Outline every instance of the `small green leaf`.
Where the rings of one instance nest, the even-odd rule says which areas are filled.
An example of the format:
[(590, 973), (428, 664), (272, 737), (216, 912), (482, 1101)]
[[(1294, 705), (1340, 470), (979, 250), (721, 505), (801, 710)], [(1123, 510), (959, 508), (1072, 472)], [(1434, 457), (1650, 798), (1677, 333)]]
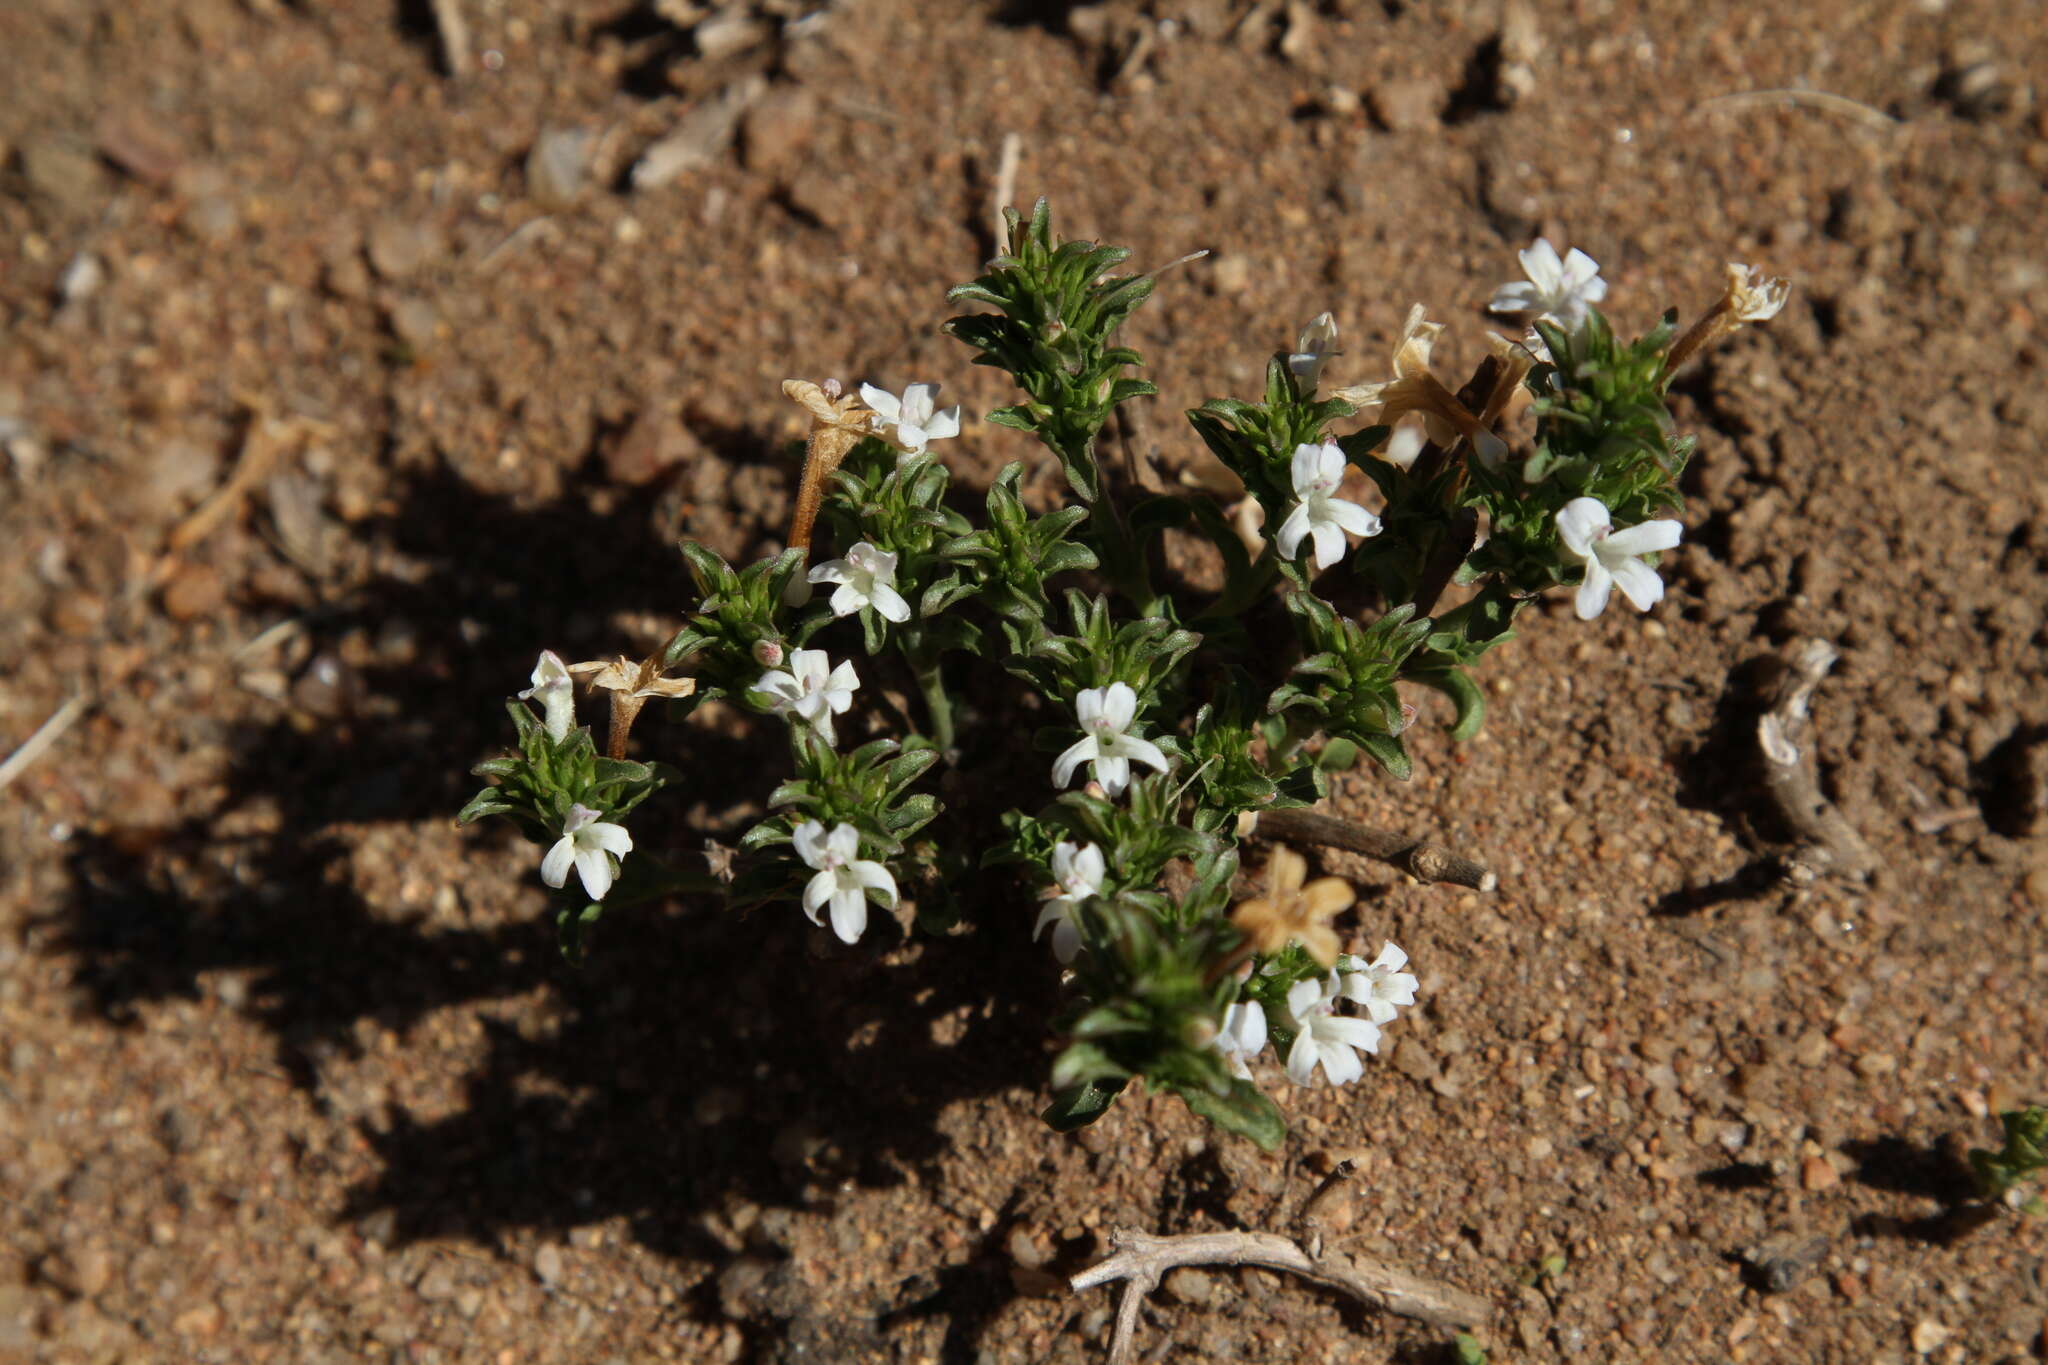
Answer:
[(1228, 1131), (1248, 1138), (1267, 1151), (1277, 1150), (1286, 1137), (1286, 1123), (1276, 1104), (1252, 1082), (1234, 1078), (1230, 1091), (1221, 1097), (1200, 1086), (1175, 1087), (1190, 1110)]
[(486, 787), (468, 802), (457, 816), (458, 824), (467, 824), (489, 816), (509, 813), (518, 808), (505, 800), (497, 787)]
[(1107, 1111), (1128, 1083), (1125, 1079), (1111, 1080), (1091, 1080), (1058, 1091), (1052, 1102), (1040, 1115), (1053, 1131), (1063, 1133), (1076, 1131), (1095, 1122)]

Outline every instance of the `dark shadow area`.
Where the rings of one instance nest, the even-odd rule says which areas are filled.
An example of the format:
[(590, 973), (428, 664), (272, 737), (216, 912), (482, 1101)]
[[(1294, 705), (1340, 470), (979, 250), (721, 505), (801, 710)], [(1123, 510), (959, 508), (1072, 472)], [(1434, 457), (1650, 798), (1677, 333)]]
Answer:
[(1066, 35), (1069, 31), (1072, 11), (1079, 7), (1083, 0), (1000, 0), (990, 17), (998, 25), (1012, 29), (1037, 28), (1056, 35)]
[(1182, 1161), (1163, 1179), (1159, 1199), (1157, 1227), (1186, 1231), (1202, 1231), (1198, 1219), (1219, 1230), (1243, 1230), (1243, 1221), (1231, 1212), (1229, 1205), (1238, 1183), (1225, 1166), (1216, 1147), (1207, 1145), (1201, 1152)]
[(1757, 860), (1739, 869), (1732, 875), (1699, 885), (1684, 887), (1665, 894), (1653, 904), (1651, 914), (1657, 917), (1685, 917), (1730, 901), (1755, 899), (1769, 894), (1781, 882), (1778, 873), (1768, 860)]
[(986, 1326), (1019, 1292), (1012, 1271), (1016, 1263), (1003, 1248), (1007, 1230), (1014, 1225), (1022, 1193), (1014, 1191), (984, 1237), (977, 1241), (961, 1264), (945, 1266), (904, 1283), (902, 1300), (879, 1317), (875, 1325), (884, 1335), (897, 1324), (927, 1318), (944, 1318), (947, 1327), (937, 1355), (941, 1365), (971, 1365), (983, 1358), (976, 1348)]
[(1905, 1194), (1954, 1206), (1974, 1199), (1978, 1189), (1966, 1161), (1957, 1153), (1937, 1144), (1920, 1145), (1898, 1137), (1883, 1137), (1871, 1141), (1846, 1143), (1843, 1149), (1859, 1163), (1852, 1180), (1873, 1189)]
[(1700, 1172), (1697, 1177), (1699, 1183), (1712, 1189), (1729, 1192), (1769, 1188), (1775, 1183), (1775, 1174), (1767, 1163), (1733, 1162), (1723, 1166)]
[(1481, 41), (1468, 59), (1459, 84), (1451, 91), (1440, 119), (1445, 126), (1455, 126), (1487, 115), (1505, 111), (1510, 106), (1501, 86), (1503, 56), (1501, 36), (1496, 34)]
[(1885, 1215), (1863, 1215), (1852, 1227), (1861, 1236), (1891, 1236), (1930, 1245), (1947, 1246), (1999, 1217), (1997, 1206), (1978, 1201), (1976, 1180), (1957, 1147), (1945, 1142), (1922, 1144), (1890, 1136), (1869, 1141), (1845, 1144), (1844, 1150), (1859, 1163), (1851, 1179), (1867, 1187), (1929, 1200), (1942, 1205), (1935, 1213), (1903, 1220)]
[(672, 69), (695, 53), (695, 44), (687, 32), (661, 16), (652, 0), (639, 0), (611, 18), (591, 26), (591, 39), (618, 43), (626, 49), (627, 57), (619, 72), (620, 89), (628, 95), (641, 100), (650, 100), (678, 93), (670, 75)]
[(421, 50), (438, 74), (448, 74), (446, 55), (442, 48), (438, 27), (429, 0), (395, 0), (391, 21), (401, 37)]
[[(1055, 1009), (1055, 974), (1014, 969), (1045, 954), (1029, 942), (1030, 914), (993, 915), (975, 931), (995, 944), (924, 940), (907, 947), (895, 922), (879, 914), (859, 947), (844, 948), (787, 904), (741, 916), (704, 897), (615, 911), (600, 922), (580, 971), (562, 962), (549, 913), (512, 921), (403, 908), (394, 889), (409, 879), (447, 888), (480, 864), (362, 870), (369, 862), (362, 828), (449, 820), (480, 783), (467, 769), (511, 743), (502, 700), (523, 687), (542, 645), (585, 659), (626, 648), (605, 623), (616, 612), (676, 621), (695, 596), (654, 489), (524, 508), (440, 468), (394, 479), (390, 513), (355, 528), (389, 571), (306, 616), (313, 658), (334, 658), (344, 637), (402, 635), (407, 648), (349, 668), (317, 724), (296, 704), (231, 732), (232, 768), (216, 804), (174, 826), (77, 838), (68, 849), (70, 895), (44, 921), (75, 968), (82, 1009), (125, 1023), (147, 1002), (198, 995), (207, 972), (246, 973), (245, 1012), (273, 1034), (280, 1067), (318, 1097), (324, 1060), (358, 1053), (358, 1024), (367, 1019), (401, 1035), (436, 1011), (545, 991), (511, 1023), (484, 1017), (481, 1048), (454, 1112), (424, 1120), (402, 1110), (361, 1130), (382, 1174), (351, 1192), (346, 1217), (388, 1216), (395, 1241), (450, 1236), (490, 1247), (507, 1228), (559, 1231), (622, 1215), (650, 1249), (729, 1263), (736, 1255), (705, 1232), (704, 1216), (737, 1201), (826, 1213), (842, 1185), (892, 1186), (948, 1148), (935, 1119), (952, 1102), (1040, 1082), (1045, 1024)], [(718, 723), (671, 724), (650, 709), (633, 733), (636, 755), (665, 757), (682, 781), (634, 816), (635, 838), (682, 863), (709, 837), (732, 843), (744, 829), (716, 823), (737, 802), (762, 799), (789, 762), (781, 725), (728, 712)], [(948, 1313), (959, 1360), (1012, 1291), (992, 1247), (934, 1289), (927, 1311)], [(719, 432), (712, 444), (737, 461), (766, 458), (768, 442), (746, 432)], [(540, 901), (491, 875), (469, 893), (472, 906)], [(536, 874), (538, 854), (497, 823), (477, 828), (473, 849), (514, 846)], [(572, 488), (604, 486), (595, 449)], [(812, 1330), (794, 1317), (774, 1350)], [(599, 704), (584, 699), (579, 718), (601, 725)]]
[(1755, 860), (1730, 875), (1700, 886), (1681, 887), (1660, 897), (1651, 913), (1665, 917), (1687, 916), (1723, 903), (1766, 895), (1779, 883), (1778, 870), (1768, 851), (1772, 842), (1790, 840), (1794, 832), (1776, 827), (1776, 817), (1763, 793), (1754, 733), (1764, 694), (1783, 666), (1775, 654), (1761, 654), (1736, 665), (1715, 702), (1713, 720), (1699, 742), (1677, 755), (1678, 803), (1684, 809), (1713, 812), (1745, 834)]
[(2048, 725), (2022, 725), (1972, 765), (1971, 784), (1986, 821), (1993, 831), (2008, 838), (2029, 838), (2040, 830), (2048, 799)]

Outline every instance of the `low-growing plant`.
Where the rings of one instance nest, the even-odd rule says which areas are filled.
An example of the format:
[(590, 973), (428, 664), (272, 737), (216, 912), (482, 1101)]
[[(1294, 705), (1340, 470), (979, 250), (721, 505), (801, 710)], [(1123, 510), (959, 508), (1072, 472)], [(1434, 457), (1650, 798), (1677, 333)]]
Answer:
[(2048, 1212), (2048, 1203), (2038, 1193), (2026, 1198), (2022, 1187), (2043, 1170), (2048, 1170), (2048, 1108), (2029, 1106), (2022, 1109), (2003, 1112), (1999, 1116), (2004, 1141), (1999, 1149), (1970, 1149), (1967, 1157), (1984, 1201), (2001, 1202), (2024, 1197), (2021, 1207), (2033, 1215)]
[[(716, 700), (786, 721), (791, 772), (767, 796), (768, 813), (715, 861), (716, 884), (736, 907), (787, 901), (850, 946), (869, 936), (872, 912), (916, 903), (915, 931), (945, 936), (995, 916), (1032, 914), (1066, 985), (1047, 1122), (1063, 1131), (1095, 1121), (1135, 1082), (1170, 1091), (1216, 1124), (1272, 1148), (1286, 1125), (1249, 1065), (1271, 1043), (1295, 1084), (1352, 1082), (1418, 984), (1398, 946), (1353, 956), (1332, 924), (1354, 893), (1281, 845), (1249, 876), (1240, 861), (1259, 821), (1324, 798), (1328, 773), (1364, 756), (1391, 778), (1408, 777), (1415, 683), (1448, 697), (1455, 738), (1480, 729), (1485, 703), (1471, 673), (1532, 601), (1562, 586), (1587, 620), (1621, 596), (1646, 611), (1663, 595), (1655, 558), (1679, 544), (1679, 476), (1691, 450), (1664, 403), (1675, 368), (1701, 347), (1782, 305), (1785, 285), (1735, 266), (1720, 302), (1682, 336), (1671, 313), (1644, 337), (1624, 340), (1593, 306), (1606, 290), (1591, 259), (1538, 242), (1521, 256), (1529, 280), (1500, 289), (1491, 307), (1532, 325), (1514, 339), (1495, 335), (1478, 373), (1455, 389), (1430, 367), (1439, 326), (1414, 309), (1382, 381), (1325, 389), (1336, 329), (1326, 313), (1267, 364), (1261, 393), (1203, 401), (1186, 418), (1220, 469), (1177, 489), (1103, 453), (1102, 435), (1119, 407), (1159, 393), (1118, 331), (1157, 286), (1157, 273), (1120, 273), (1125, 249), (1057, 238), (1043, 201), (1028, 220), (1010, 213), (1007, 250), (948, 297), (972, 310), (944, 325), (981, 363), (1007, 372), (1022, 395), (985, 421), (1035, 435), (1056, 461), (1065, 497), (1041, 498), (1023, 462), (972, 494), (956, 485), (941, 443), (965, 438), (957, 409), (938, 409), (935, 387), (785, 383), (813, 422), (788, 548), (738, 568), (696, 543), (681, 547), (701, 600), (667, 647), (648, 660), (568, 664), (546, 652), (512, 710), (520, 748), (479, 768), (490, 781), (461, 817), (510, 816), (537, 845), (571, 952), (604, 904), (704, 888), (713, 878), (672, 873), (634, 844), (625, 819), (677, 774), (625, 758), (632, 721), (648, 699), (684, 712)], [(577, 680), (610, 694), (606, 755), (572, 714)], [(1174, 570), (1168, 539), (1207, 549), (1211, 580)], [(978, 868), (1010, 868), (1039, 904), (978, 878)], [(967, 798), (946, 810), (933, 790), (944, 767)], [(1323, 825), (1283, 825), (1305, 842)]]

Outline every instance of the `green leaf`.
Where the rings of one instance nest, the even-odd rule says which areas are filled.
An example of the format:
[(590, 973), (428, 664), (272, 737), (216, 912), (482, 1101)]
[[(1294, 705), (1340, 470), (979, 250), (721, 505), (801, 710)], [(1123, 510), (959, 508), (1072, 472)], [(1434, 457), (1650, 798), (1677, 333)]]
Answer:
[(1398, 780), (1407, 781), (1412, 774), (1413, 763), (1399, 737), (1381, 735), (1357, 734), (1349, 736), (1391, 776)]
[(1052, 1079), (1056, 1089), (1063, 1089), (1089, 1081), (1126, 1080), (1132, 1073), (1116, 1062), (1101, 1047), (1089, 1042), (1075, 1042), (1064, 1049), (1053, 1067)]
[(1107, 1111), (1127, 1084), (1127, 1079), (1091, 1080), (1057, 1091), (1052, 1102), (1040, 1116), (1053, 1131), (1063, 1133), (1076, 1131), (1095, 1122)]
[(504, 799), (498, 787), (485, 787), (464, 806), (457, 816), (458, 824), (465, 825), (489, 816), (510, 813), (518, 808)]
[(1200, 1086), (1175, 1087), (1189, 1109), (1227, 1131), (1249, 1138), (1265, 1151), (1277, 1150), (1286, 1137), (1286, 1123), (1276, 1104), (1252, 1082), (1234, 1077), (1229, 1093), (1219, 1096)]
[(1414, 674), (1410, 679), (1440, 692), (1451, 700), (1455, 708), (1454, 722), (1448, 728), (1451, 739), (1460, 742), (1468, 741), (1478, 734), (1484, 724), (1486, 707), (1483, 691), (1463, 669), (1451, 668)]

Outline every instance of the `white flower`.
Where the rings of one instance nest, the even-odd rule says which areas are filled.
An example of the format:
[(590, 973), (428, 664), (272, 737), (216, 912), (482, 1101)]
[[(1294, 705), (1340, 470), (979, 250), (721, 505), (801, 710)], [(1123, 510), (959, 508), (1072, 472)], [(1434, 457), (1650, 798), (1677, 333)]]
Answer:
[(819, 910), (829, 902), (831, 927), (841, 941), (850, 945), (858, 939), (867, 923), (867, 902), (870, 897), (885, 908), (894, 908), (898, 898), (897, 885), (888, 869), (876, 861), (858, 859), (858, 833), (851, 824), (839, 823), (828, 834), (820, 821), (806, 821), (793, 831), (793, 843), (805, 864), (818, 871), (805, 887), (803, 909), (814, 924), (820, 923)]
[(808, 581), (813, 584), (828, 582), (838, 584), (829, 602), (835, 617), (848, 615), (870, 605), (887, 620), (900, 624), (910, 618), (911, 608), (894, 586), (898, 555), (880, 550), (869, 542), (861, 541), (851, 547), (844, 558), (824, 562), (808, 571)]
[(1315, 564), (1318, 570), (1328, 568), (1342, 558), (1347, 547), (1343, 532), (1349, 531), (1366, 538), (1381, 531), (1380, 518), (1357, 504), (1334, 496), (1343, 478), (1346, 461), (1341, 448), (1333, 441), (1319, 445), (1300, 444), (1295, 448), (1291, 470), (1294, 490), (1300, 499), (1279, 529), (1276, 544), (1283, 559), (1297, 558), (1303, 538), (1313, 538)]
[(860, 387), (861, 398), (876, 415), (874, 421), (876, 432), (899, 449), (899, 457), (923, 454), (930, 440), (956, 437), (960, 430), (958, 405), (939, 413), (935, 409), (936, 384), (910, 384), (901, 398), (866, 383)]
[(1742, 323), (1765, 321), (1777, 315), (1789, 297), (1789, 282), (1783, 278), (1767, 277), (1760, 268), (1730, 262), (1727, 267), (1729, 283), (1728, 298), (1735, 317)]
[(1566, 504), (1555, 516), (1565, 558), (1571, 563), (1584, 565), (1584, 578), (1575, 598), (1575, 614), (1584, 621), (1600, 616), (1608, 601), (1611, 588), (1618, 586), (1628, 601), (1640, 611), (1648, 611), (1664, 594), (1663, 580), (1637, 557), (1677, 546), (1683, 533), (1680, 521), (1661, 518), (1615, 532), (1607, 508), (1595, 498), (1579, 497)]
[(1304, 392), (1314, 393), (1322, 368), (1330, 357), (1336, 354), (1335, 345), (1337, 330), (1332, 314), (1326, 311), (1314, 318), (1298, 335), (1296, 351), (1286, 357), (1287, 368), (1300, 382)]
[(1411, 469), (1427, 441), (1426, 433), (1421, 423), (1405, 423), (1395, 427), (1378, 454), (1388, 462), (1404, 470)]
[(1298, 1031), (1285, 1063), (1289, 1078), (1297, 1085), (1310, 1085), (1319, 1063), (1333, 1084), (1342, 1085), (1357, 1079), (1364, 1071), (1355, 1051), (1377, 1052), (1380, 1028), (1369, 1020), (1335, 1014), (1335, 1006), (1344, 997), (1339, 974), (1333, 970), (1320, 981), (1304, 979), (1290, 988), (1287, 999), (1288, 1011)]
[(798, 650), (791, 652), (789, 670), (768, 670), (756, 683), (753, 690), (769, 694), (774, 699), (770, 708), (778, 714), (793, 715), (810, 724), (828, 744), (836, 744), (832, 717), (850, 709), (851, 695), (860, 685), (850, 659), (831, 669), (825, 650)]
[(1339, 962), (1340, 973), (1343, 977), (1343, 996), (1364, 1008), (1374, 1025), (1383, 1025), (1393, 1020), (1399, 1007), (1414, 1004), (1418, 980), (1416, 976), (1402, 971), (1408, 960), (1404, 950), (1386, 941), (1379, 956), (1369, 965), (1356, 957), (1349, 957)]
[(1256, 1002), (1239, 1002), (1227, 1007), (1214, 1045), (1225, 1057), (1232, 1074), (1241, 1079), (1251, 1079), (1248, 1059), (1263, 1051), (1267, 1043), (1268, 1027), (1264, 1007)]
[(599, 811), (575, 803), (564, 823), (562, 836), (548, 851), (542, 861), (541, 875), (546, 885), (558, 889), (563, 887), (572, 863), (586, 892), (592, 900), (602, 900), (613, 884), (614, 876), (611, 855), (621, 858), (633, 848), (631, 836), (623, 826), (598, 820)]
[(1034, 930), (1035, 941), (1049, 925), (1053, 926), (1052, 948), (1062, 966), (1072, 961), (1082, 947), (1081, 934), (1072, 914), (1079, 901), (1101, 893), (1101, 884), (1106, 872), (1104, 855), (1094, 843), (1080, 846), (1060, 841), (1053, 851), (1051, 862), (1056, 884), (1042, 909)]
[(1607, 285), (1599, 276), (1597, 263), (1576, 247), (1561, 258), (1547, 238), (1540, 238), (1530, 247), (1521, 251), (1518, 256), (1528, 280), (1499, 286), (1488, 306), (1490, 311), (1504, 313), (1530, 313), (1551, 319), (1568, 328), (1576, 328), (1585, 318), (1588, 307), (1605, 297)]
[[(564, 739), (574, 724), (574, 705), (572, 677), (568, 667), (560, 657), (551, 650), (542, 652), (530, 678), (532, 686), (516, 695), (522, 700), (539, 697), (543, 708), (545, 730), (551, 740), (558, 743)], [(551, 885), (560, 886), (559, 879)]]
[(1127, 684), (1119, 681), (1104, 689), (1085, 689), (1076, 696), (1076, 712), (1085, 737), (1060, 754), (1055, 762), (1052, 779), (1057, 787), (1067, 787), (1080, 763), (1090, 762), (1094, 778), (1113, 799), (1129, 785), (1131, 759), (1137, 759), (1164, 773), (1171, 766), (1165, 754), (1151, 742), (1126, 733), (1135, 718), (1136, 694)]

